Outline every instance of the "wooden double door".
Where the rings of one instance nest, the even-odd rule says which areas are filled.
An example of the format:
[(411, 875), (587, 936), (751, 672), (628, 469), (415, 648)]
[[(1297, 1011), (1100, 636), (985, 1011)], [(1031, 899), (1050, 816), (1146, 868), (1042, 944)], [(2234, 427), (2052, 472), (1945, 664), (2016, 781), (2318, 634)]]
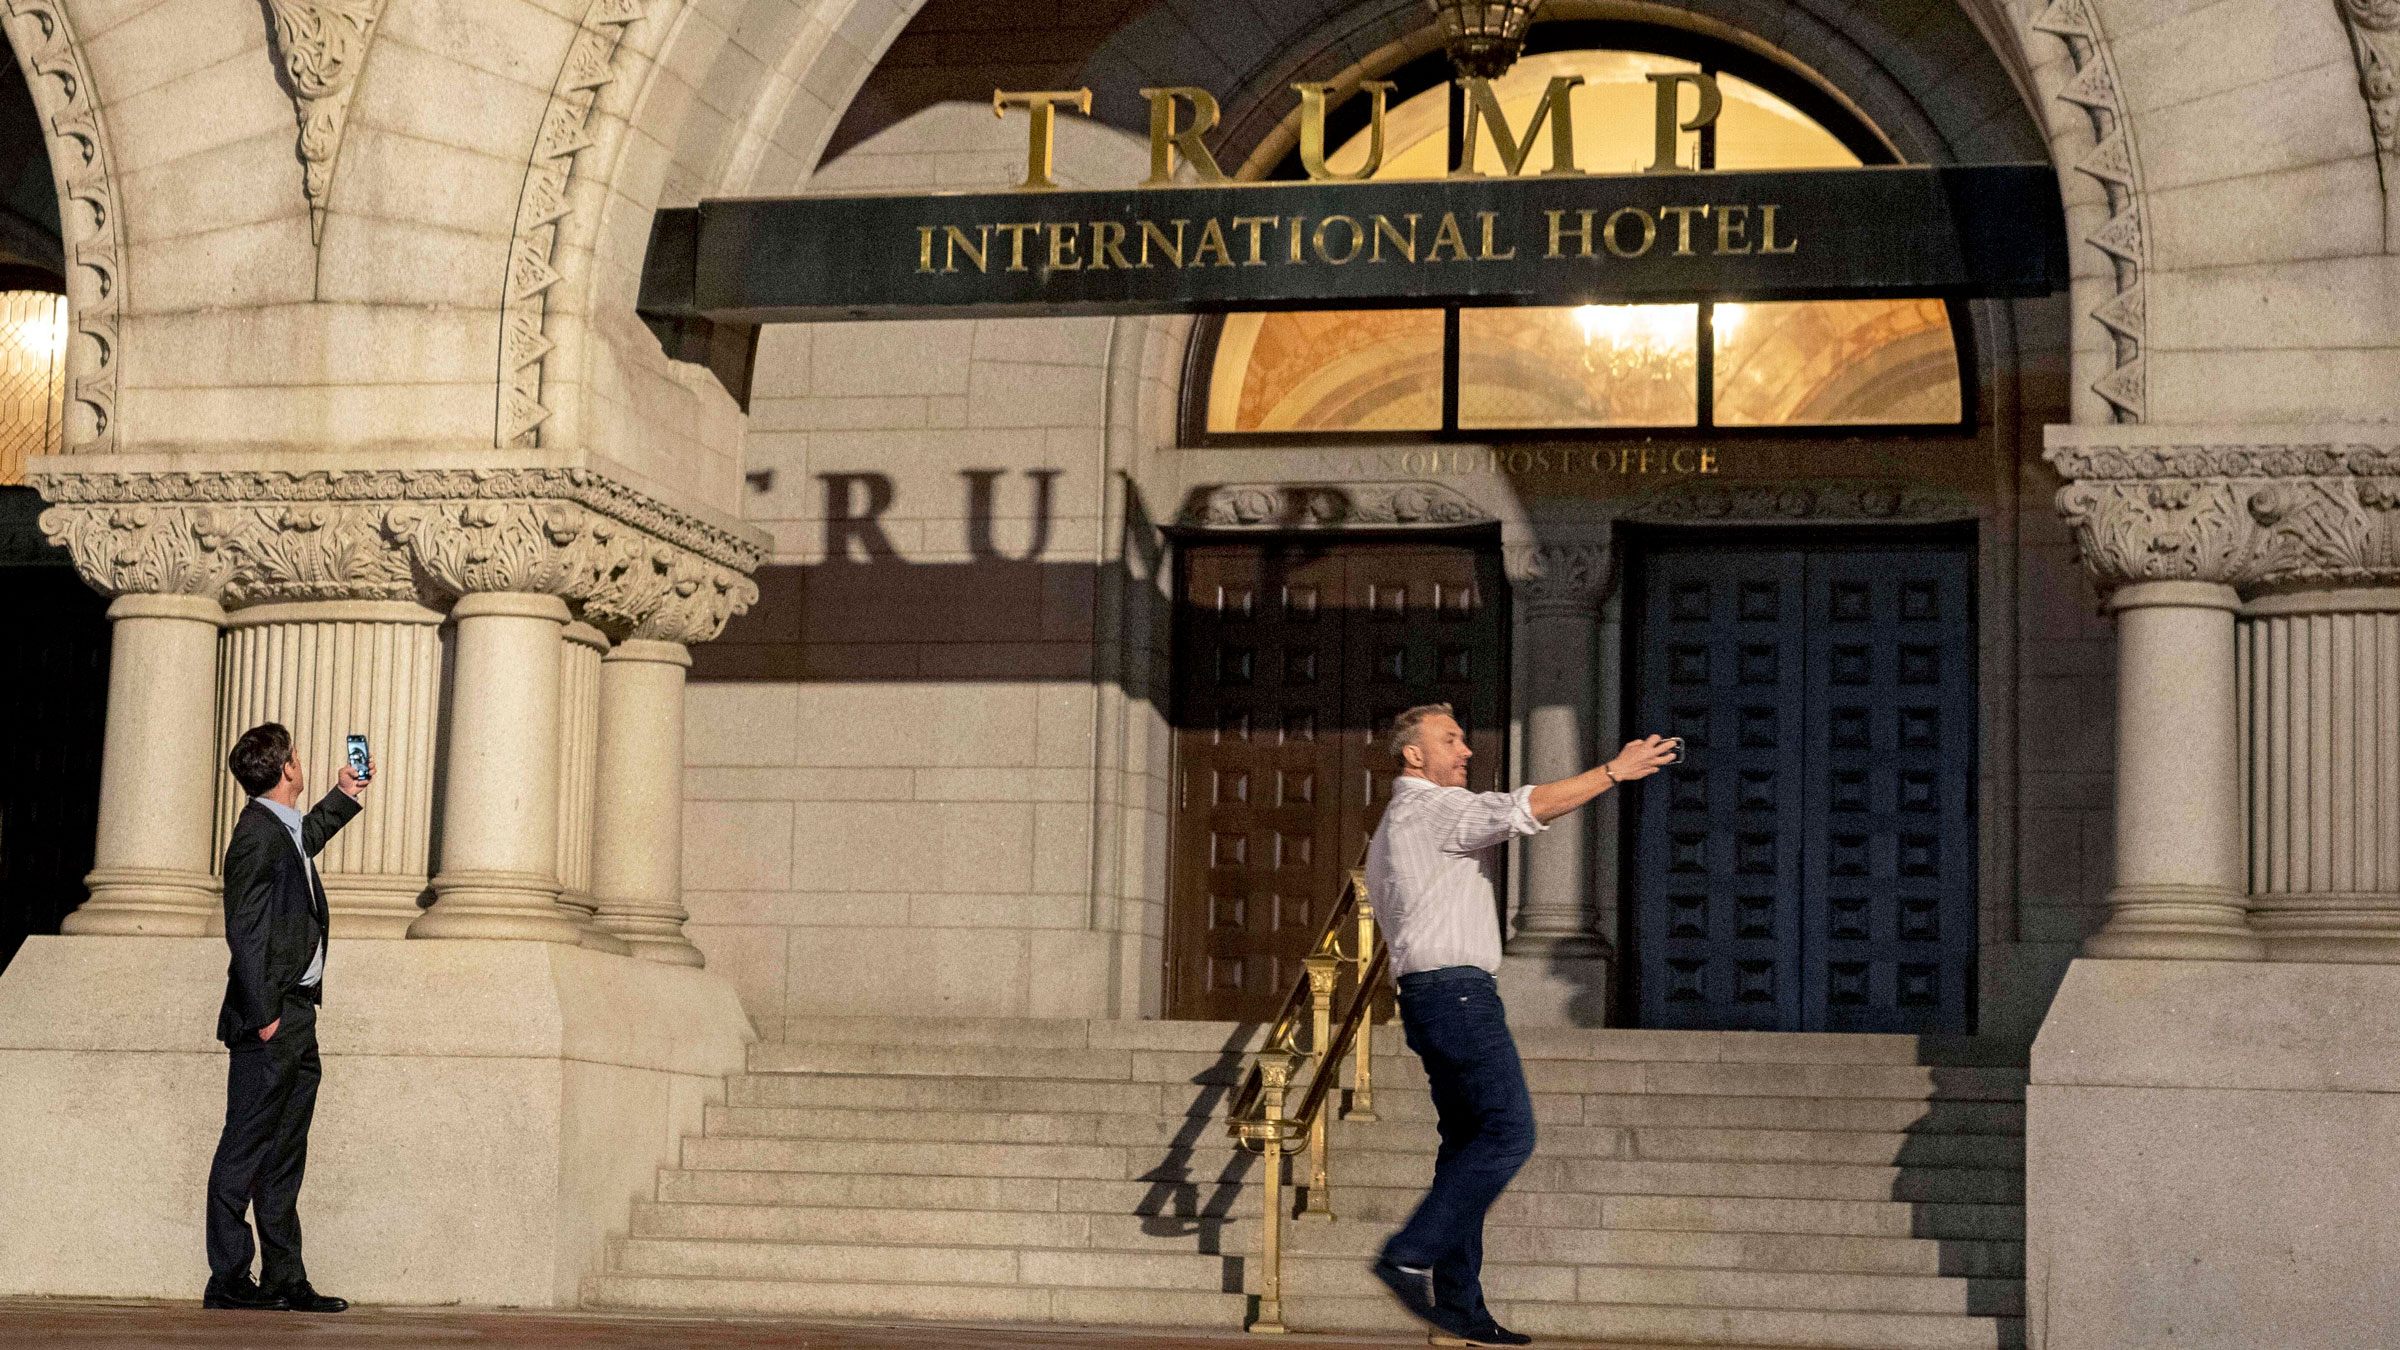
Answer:
[(1188, 545), (1179, 551), (1173, 658), (1174, 792), (1167, 984), (1168, 1015), (1187, 1019), (1254, 1020), (1273, 1016), (1387, 803), (1397, 766), (1381, 739), (1398, 712), (1424, 703), (1452, 703), (1474, 751), (1469, 785), (1485, 790), (1505, 781), (1506, 655), (1505, 586), (1497, 546), (1278, 541)]
[(1971, 540), (1796, 546), (1666, 543), (1638, 552), (1633, 570), (1634, 632), (1628, 660), (1635, 725), (1685, 737), (1688, 758), (1633, 792), (1630, 937), (1635, 1017), (1646, 1027), (1927, 1033), (1971, 1030), (1976, 983), (1976, 666)]

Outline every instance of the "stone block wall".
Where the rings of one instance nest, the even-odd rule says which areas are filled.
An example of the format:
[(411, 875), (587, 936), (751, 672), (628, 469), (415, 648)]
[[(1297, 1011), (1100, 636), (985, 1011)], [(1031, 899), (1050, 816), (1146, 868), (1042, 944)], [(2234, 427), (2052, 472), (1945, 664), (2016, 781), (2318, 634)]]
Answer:
[[(685, 887), (692, 939), (737, 986), (764, 1035), (791, 1019), (825, 1015), (1134, 1016), (1145, 1011), (1142, 981), (1154, 984), (1163, 897), (1139, 888), (1121, 916), (1094, 829), (1121, 830), (1105, 733), (1108, 568), (1121, 566), (1106, 534), (1109, 319), (775, 326), (763, 332), (756, 362), (745, 517), (776, 540), (757, 610), (721, 641), (699, 650), (689, 707)], [(1023, 121), (996, 122), (987, 106), (941, 105), (839, 158), (812, 180), (816, 190), (914, 190), (1007, 184), (1023, 172)], [(1114, 133), (1063, 118), (1058, 141), (1062, 175), (1119, 183), (1140, 176), (1139, 150)]]

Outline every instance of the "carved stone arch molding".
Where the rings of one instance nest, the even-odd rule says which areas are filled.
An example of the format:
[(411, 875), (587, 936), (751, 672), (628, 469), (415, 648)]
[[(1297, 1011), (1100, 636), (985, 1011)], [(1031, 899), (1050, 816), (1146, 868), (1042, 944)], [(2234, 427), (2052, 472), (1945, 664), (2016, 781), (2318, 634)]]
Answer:
[(621, 78), (628, 28), (679, 10), (683, 0), (588, 0), (555, 79), (532, 146), (511, 237), (503, 295), (495, 443), (501, 449), (542, 447), (542, 429), (554, 410), (545, 402), (544, 381), (548, 360), (559, 344), (551, 335), (550, 295), (566, 279), (559, 267), (559, 244), (576, 206), (571, 191), (582, 153), (594, 144), (593, 116), (602, 92)]
[[(2063, 44), (2071, 74), (2048, 91), (2050, 98), (2075, 110), (2089, 127), (2089, 147), (2068, 167), (2098, 183), (2105, 197), (2107, 219), (2083, 240), (2107, 259), (2110, 281), (2108, 294), (2088, 312), (2110, 337), (2108, 367), (2088, 386), (2109, 406), (2113, 422), (2140, 423), (2147, 419), (2145, 370), (2146, 308), (2143, 281), (2149, 261), (2139, 157), (2129, 118), (2125, 115), (2114, 57), (2091, 0), (2003, 0), (2008, 4), (2032, 42), (2045, 40)], [(2040, 70), (2054, 73), (2059, 67), (2045, 63)]]
[(50, 165), (59, 197), (71, 326), (81, 341), (68, 344), (68, 398), (82, 413), (69, 418), (65, 441), (66, 452), (107, 452), (117, 449), (117, 398), (121, 380), (121, 318), (124, 307), (124, 243), (111, 150), (90, 73), (61, 0), (0, 0), (0, 14), (47, 132)]

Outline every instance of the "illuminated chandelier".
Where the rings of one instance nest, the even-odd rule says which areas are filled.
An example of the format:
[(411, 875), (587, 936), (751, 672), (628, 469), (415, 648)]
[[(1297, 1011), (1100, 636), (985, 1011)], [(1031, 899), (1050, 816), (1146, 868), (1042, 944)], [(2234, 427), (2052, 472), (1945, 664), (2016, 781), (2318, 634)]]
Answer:
[(1544, 0), (1426, 0), (1443, 31), (1446, 50), (1461, 77), (1495, 78), (1506, 72), (1520, 56), (1529, 30)]

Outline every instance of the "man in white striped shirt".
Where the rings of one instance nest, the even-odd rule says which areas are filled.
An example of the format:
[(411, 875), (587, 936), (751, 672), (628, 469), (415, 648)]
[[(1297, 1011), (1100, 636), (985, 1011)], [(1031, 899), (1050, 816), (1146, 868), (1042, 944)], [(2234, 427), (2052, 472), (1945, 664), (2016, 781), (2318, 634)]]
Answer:
[(1679, 743), (1656, 735), (1627, 744), (1615, 759), (1576, 777), (1501, 793), (1472, 793), (1465, 788), (1470, 750), (1449, 704), (1410, 708), (1395, 720), (1390, 745), (1403, 766), (1366, 856), (1368, 890), (1389, 941), (1405, 1038), (1424, 1063), (1438, 1117), (1441, 1142), (1431, 1186), (1408, 1222), (1385, 1246), (1373, 1270), (1416, 1315), (1433, 1325), (1436, 1345), (1514, 1346), (1531, 1339), (1500, 1326), (1484, 1303), (1480, 1280), (1484, 1215), (1533, 1151), (1535, 1129), (1529, 1093), (1494, 978), (1503, 952), (1494, 876), (1506, 840), (1535, 833), (1618, 784), (1648, 776), (1679, 757)]

